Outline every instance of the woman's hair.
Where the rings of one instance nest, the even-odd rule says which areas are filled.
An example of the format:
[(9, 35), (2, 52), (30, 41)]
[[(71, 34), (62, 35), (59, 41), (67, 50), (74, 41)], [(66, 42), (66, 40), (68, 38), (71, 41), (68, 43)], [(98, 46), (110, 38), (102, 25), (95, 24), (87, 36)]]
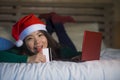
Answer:
[[(39, 31), (42, 32), (45, 36), (47, 38), (48, 44), (48, 48), (51, 48), (52, 58), (54, 60), (61, 58), (60, 57), (60, 47), (61, 47), (59, 43), (47, 32), (42, 30)], [(35, 53), (34, 53), (28, 49), (25, 43), (25, 39), (24, 38), (24, 43), (22, 47), (21, 48), (20, 54), (24, 55), (22, 54), (30, 56), (37, 54)]]

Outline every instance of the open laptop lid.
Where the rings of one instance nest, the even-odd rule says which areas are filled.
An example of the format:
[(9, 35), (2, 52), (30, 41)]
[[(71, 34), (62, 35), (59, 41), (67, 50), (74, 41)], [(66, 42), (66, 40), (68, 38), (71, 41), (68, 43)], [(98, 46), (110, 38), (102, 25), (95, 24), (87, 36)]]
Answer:
[(97, 60), (99, 60), (100, 56), (101, 45), (102, 39), (102, 34), (103, 33), (99, 32), (85, 31), (84, 34), (82, 48), (82, 53), (81, 60), (84, 61)]

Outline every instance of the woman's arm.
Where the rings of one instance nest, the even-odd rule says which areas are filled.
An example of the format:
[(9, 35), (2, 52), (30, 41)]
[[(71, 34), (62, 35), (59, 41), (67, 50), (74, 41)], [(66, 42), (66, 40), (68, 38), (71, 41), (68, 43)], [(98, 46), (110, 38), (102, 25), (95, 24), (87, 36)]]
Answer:
[(19, 53), (15, 50), (8, 50), (6, 51), (0, 51), (0, 62), (4, 62), (15, 63), (37, 63), (42, 62), (42, 63), (46, 62), (46, 60), (45, 55), (41, 54), (38, 53), (38, 54), (32, 56), (20, 55), (16, 54)]
[(0, 62), (5, 62), (16, 63), (20, 62), (18, 63), (26, 63), (27, 61), (28, 56), (22, 55), (18, 55), (15, 53), (9, 50), (7, 51), (0, 51)]
[(22, 55), (18, 55), (10, 51), (0, 51), (0, 62), (10, 62), (14, 63), (18, 62), (22, 63), (20, 62), (25, 63), (27, 62), (27, 60), (28, 56)]
[(60, 49), (61, 53), (61, 55), (60, 53), (61, 58), (66, 59), (72, 59), (72, 58), (81, 54), (80, 52), (77, 52), (68, 47), (64, 47), (66, 46), (63, 47)]

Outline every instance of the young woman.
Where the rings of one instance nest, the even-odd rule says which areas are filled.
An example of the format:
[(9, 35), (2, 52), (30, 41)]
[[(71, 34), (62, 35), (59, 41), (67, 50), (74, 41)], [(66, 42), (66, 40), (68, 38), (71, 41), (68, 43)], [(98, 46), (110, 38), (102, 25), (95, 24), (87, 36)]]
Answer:
[(46, 57), (47, 56), (43, 55), (42, 49), (45, 48), (51, 48), (52, 58), (54, 60), (70, 60), (75, 56), (80, 55), (79, 52), (77, 52), (68, 47), (64, 46), (62, 46), (55, 41), (49, 34), (46, 29), (46, 27), (44, 23), (45, 22), (42, 22), (39, 18), (38, 19), (35, 15), (32, 14), (28, 15), (19, 20), (13, 27), (12, 30), (12, 35), (15, 40), (16, 40), (15, 44), (16, 46), (11, 48), (11, 49), (0, 51), (0, 62), (31, 62), (29, 63), (38, 62), (44, 62), (42, 63), (46, 62)]

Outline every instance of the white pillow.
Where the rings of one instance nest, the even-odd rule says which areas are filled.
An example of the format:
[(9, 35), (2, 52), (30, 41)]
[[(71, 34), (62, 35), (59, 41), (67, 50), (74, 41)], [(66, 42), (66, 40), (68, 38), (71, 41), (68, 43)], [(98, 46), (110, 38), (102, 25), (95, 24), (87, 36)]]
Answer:
[[(98, 29), (99, 27), (97, 23), (66, 23), (65, 25), (64, 23), (64, 28), (65, 26), (66, 31), (68, 34), (71, 40), (72, 40), (78, 51), (82, 51), (82, 48), (83, 36), (85, 30), (93, 31), (98, 32)], [(53, 37), (58, 41), (56, 34), (54, 32)], [(105, 48), (105, 46), (102, 42), (102, 46), (101, 49)]]

